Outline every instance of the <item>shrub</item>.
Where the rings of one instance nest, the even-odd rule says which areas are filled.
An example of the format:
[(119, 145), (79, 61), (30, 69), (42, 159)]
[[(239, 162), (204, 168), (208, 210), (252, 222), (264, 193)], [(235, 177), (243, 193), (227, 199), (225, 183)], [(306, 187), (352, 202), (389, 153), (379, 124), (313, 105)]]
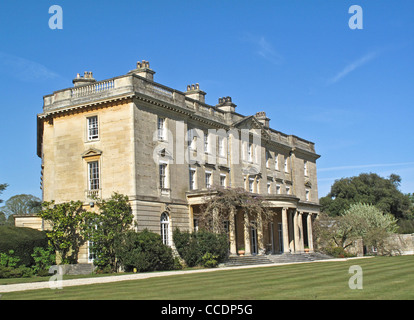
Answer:
[(208, 252), (202, 257), (202, 265), (207, 268), (214, 268), (218, 266), (218, 262), (217, 259), (219, 257)]
[(40, 275), (38, 274), (42, 275), (46, 273), (42, 271), (48, 271), (49, 268), (54, 264), (55, 264), (56, 258), (54, 251), (52, 247), (45, 248), (39, 247), (35, 247), (32, 256), (34, 260), (34, 264), (32, 267), (34, 273)]
[(175, 246), (182, 259), (183, 259), (190, 268), (197, 265), (204, 265), (203, 257), (208, 253), (217, 259), (217, 264), (225, 260), (228, 252), (228, 245), (227, 236), (224, 234), (220, 234), (204, 231), (199, 231), (194, 233), (182, 232), (178, 228), (173, 231), (173, 238)]
[(31, 268), (27, 267), (21, 266), (17, 268), (8, 267), (0, 266), (0, 278), (16, 278), (29, 277), (33, 276), (33, 272)]
[(135, 267), (138, 272), (154, 271), (159, 270), (173, 270), (175, 263), (171, 248), (163, 244), (161, 236), (146, 229), (141, 232), (129, 231), (123, 234), (116, 239), (115, 245), (115, 249), (117, 253), (117, 258), (126, 271), (133, 271)]
[(15, 268), (19, 262), (21, 260), (17, 257), (14, 257), (14, 250), (9, 250), (8, 254), (4, 253), (0, 253), (0, 265), (4, 267), (6, 267)]
[(342, 247), (327, 247), (329, 248), (325, 248), (324, 252), (327, 254), (336, 258), (341, 258), (351, 257), (355, 256), (345, 251), (346, 250)]

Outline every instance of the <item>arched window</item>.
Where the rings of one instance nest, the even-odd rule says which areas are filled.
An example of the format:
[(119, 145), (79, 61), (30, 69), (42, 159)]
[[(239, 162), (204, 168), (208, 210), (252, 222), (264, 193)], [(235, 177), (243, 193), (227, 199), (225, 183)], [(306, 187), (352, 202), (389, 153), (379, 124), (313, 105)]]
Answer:
[(168, 213), (164, 212), (165, 213), (162, 213), (160, 221), (161, 233), (161, 237), (164, 244), (169, 245), (169, 226), (170, 220), (169, 222), (169, 217)]

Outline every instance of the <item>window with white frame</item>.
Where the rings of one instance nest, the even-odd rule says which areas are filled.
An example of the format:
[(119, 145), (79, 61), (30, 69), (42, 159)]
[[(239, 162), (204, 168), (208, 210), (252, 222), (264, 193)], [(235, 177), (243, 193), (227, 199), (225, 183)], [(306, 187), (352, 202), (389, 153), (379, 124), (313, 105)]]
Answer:
[(220, 174), (220, 186), (225, 187), (227, 186), (226, 179), (227, 181), (227, 177), (226, 174)]
[(290, 186), (286, 186), (286, 194), (290, 195), (291, 193), (291, 187)]
[(248, 155), (248, 160), (249, 162), (253, 162), (253, 145), (254, 144), (250, 143), (248, 145), (248, 151), (247, 149)]
[(195, 150), (196, 148), (196, 139), (195, 130), (193, 129), (189, 129), (188, 132), (188, 146), (190, 150)]
[(160, 225), (162, 242), (166, 245), (170, 245), (170, 239), (169, 241), (170, 234), (169, 230), (170, 228), (170, 224), (169, 215), (165, 212), (161, 214)]
[(279, 167), (279, 163), (278, 156), (279, 156), (276, 152), (275, 155), (275, 170), (279, 171), (280, 170)]
[(249, 192), (253, 193), (254, 191), (254, 180), (253, 178), (249, 178)]
[(160, 188), (163, 189), (167, 189), (168, 187), (167, 170), (167, 163), (160, 163), (159, 166), (159, 174)]
[(268, 150), (265, 151), (266, 163), (266, 168), (269, 168), (269, 161), (270, 157), (269, 152)]
[(205, 174), (205, 185), (207, 189), (211, 188), (212, 180), (212, 173), (210, 171), (206, 171)]
[(99, 190), (100, 188), (100, 181), (99, 162), (97, 161), (90, 161), (92, 162), (88, 162), (88, 187), (90, 191), (95, 190)]
[(218, 152), (219, 156), (224, 157), (226, 156), (225, 141), (224, 137), (220, 136), (218, 136)]
[(190, 168), (189, 171), (189, 184), (190, 190), (195, 190), (196, 188), (195, 179), (196, 173), (196, 169), (194, 168)]
[(165, 125), (165, 118), (161, 117), (158, 117), (157, 125), (158, 135), (158, 140), (166, 140)]
[(93, 243), (92, 241), (88, 241), (88, 263), (93, 263), (96, 257), (96, 255), (93, 248)]
[(209, 136), (208, 132), (204, 132), (204, 151), (205, 153), (209, 153)]
[(88, 141), (100, 139), (99, 138), (99, 133), (98, 116), (87, 117), (88, 133)]

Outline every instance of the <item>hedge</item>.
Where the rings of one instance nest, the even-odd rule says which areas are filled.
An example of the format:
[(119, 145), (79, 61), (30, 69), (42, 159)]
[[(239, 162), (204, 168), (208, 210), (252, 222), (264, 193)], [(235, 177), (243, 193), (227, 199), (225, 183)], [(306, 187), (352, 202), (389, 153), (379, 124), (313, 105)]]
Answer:
[(12, 226), (0, 226), (0, 253), (7, 253), (11, 250), (14, 250), (14, 256), (20, 258), (19, 265), (30, 266), (34, 264), (34, 261), (31, 255), (33, 252), (35, 247), (41, 247), (46, 249), (48, 246), (48, 240), (45, 232), (29, 228), (20, 228)]

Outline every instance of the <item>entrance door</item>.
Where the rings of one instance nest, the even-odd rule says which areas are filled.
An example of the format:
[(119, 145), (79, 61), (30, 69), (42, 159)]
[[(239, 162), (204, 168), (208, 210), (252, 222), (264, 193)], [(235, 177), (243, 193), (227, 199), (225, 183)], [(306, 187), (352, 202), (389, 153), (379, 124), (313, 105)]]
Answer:
[(279, 252), (282, 253), (283, 253), (283, 234), (282, 223), (278, 223), (278, 232), (279, 248)]
[(257, 254), (258, 252), (258, 246), (257, 233), (257, 229), (255, 225), (251, 227), (251, 240), (252, 238), (251, 247), (251, 251), (253, 255)]

